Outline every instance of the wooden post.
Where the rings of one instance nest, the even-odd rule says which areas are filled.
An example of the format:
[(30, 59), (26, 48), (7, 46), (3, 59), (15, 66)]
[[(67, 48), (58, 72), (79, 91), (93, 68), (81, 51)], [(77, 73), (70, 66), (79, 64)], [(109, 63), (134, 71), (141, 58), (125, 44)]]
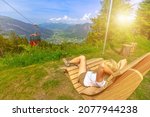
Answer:
[(132, 46), (133, 45), (127, 44), (123, 44), (122, 46), (121, 55), (125, 56), (129, 56), (131, 52)]
[(135, 51), (137, 44), (137, 43), (132, 42), (131, 45), (132, 45), (131, 49), (131, 53), (135, 52)]

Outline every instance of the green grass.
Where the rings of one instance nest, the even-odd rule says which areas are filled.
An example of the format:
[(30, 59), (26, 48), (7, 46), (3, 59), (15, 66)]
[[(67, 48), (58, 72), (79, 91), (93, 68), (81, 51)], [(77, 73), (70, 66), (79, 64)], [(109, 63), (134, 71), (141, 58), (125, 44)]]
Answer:
[[(56, 64), (59, 62), (47, 62), (49, 63), (33, 65), (26, 67), (19, 67), (7, 70), (0, 71), (1, 76), (0, 77), (0, 99), (18, 99), (16, 100), (23, 99), (61, 99), (59, 98), (68, 99), (81, 99), (81, 98), (73, 88), (70, 82), (63, 73), (63, 72), (59, 70), (59, 65)], [(56, 66), (54, 69), (53, 66)]]
[(53, 89), (58, 87), (60, 83), (60, 81), (58, 80), (49, 80), (43, 84), (43, 89), (45, 89), (52, 88)]
[(77, 56), (81, 54), (87, 54), (93, 52), (94, 52), (99, 48), (93, 47), (91, 46), (93, 45), (81, 44), (66, 44), (68, 43), (60, 45), (55, 45), (51, 47), (42, 49), (44, 48), (36, 47), (34, 48), (28, 47), (28, 51), (23, 52), (19, 54), (9, 54), (11, 53), (6, 54), (4, 58), (2, 60), (0, 57), (0, 70), (4, 68), (8, 68), (17, 67), (24, 67), (35, 64), (43, 63), (56, 60), (59, 60), (64, 57), (69, 56)]
[[(62, 100), (73, 100), (82, 99), (82, 98), (76, 91), (73, 87), (70, 81), (60, 69), (60, 68), (63, 64), (61, 58), (66, 57), (72, 58), (81, 54), (84, 54), (88, 59), (96, 57), (102, 57), (106, 59), (111, 59), (111, 58), (117, 61), (124, 58), (123, 56), (119, 55), (110, 48), (109, 44), (108, 42), (105, 53), (104, 55), (100, 54), (102, 53), (102, 44), (100, 44), (96, 46), (83, 44), (83, 45), (64, 45), (61, 47), (54, 46), (53, 49), (56, 49), (56, 51), (52, 51), (52, 47), (51, 49), (49, 49), (31, 48), (29, 52), (25, 52), (17, 55), (8, 55), (4, 58), (0, 58), (0, 99), (8, 99), (19, 100), (24, 99), (28, 100), (39, 99), (44, 100), (42, 99), (48, 100), (50, 99), (53, 100), (57, 99)], [(136, 99), (141, 100), (146, 99), (150, 100), (150, 71), (148, 74), (144, 76), (144, 79), (140, 85), (136, 90), (129, 98), (129, 100), (134, 100)], [(129, 62), (129, 63), (139, 57), (148, 52), (150, 52), (150, 41), (147, 40), (137, 36), (136, 41), (138, 44), (137, 49), (136, 47), (136, 52), (131, 55), (132, 56), (126, 57)], [(118, 43), (118, 45), (121, 44), (122, 43)]]
[(129, 98), (130, 99), (135, 99), (146, 100), (150, 100), (150, 89), (149, 91), (150, 87), (150, 71), (148, 74), (144, 76), (144, 78), (142, 82), (136, 90)]

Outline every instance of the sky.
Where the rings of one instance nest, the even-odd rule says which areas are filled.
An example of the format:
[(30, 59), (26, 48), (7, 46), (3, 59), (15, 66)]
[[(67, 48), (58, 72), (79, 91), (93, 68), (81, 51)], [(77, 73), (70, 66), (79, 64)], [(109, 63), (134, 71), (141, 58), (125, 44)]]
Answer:
[[(90, 18), (95, 17), (96, 17), (101, 8), (100, 0), (5, 0), (6, 1), (12, 6), (16, 9), (28, 19), (35, 24), (38, 24), (48, 22), (56, 22), (75, 23), (83, 23), (90, 22)], [(3, 0), (0, 0), (0, 15), (5, 16), (11, 17), (28, 23), (28, 21), (26, 20), (18, 14), (11, 8), (3, 2)], [(131, 3), (134, 4), (136, 3), (137, 4), (143, 0), (131, 0)], [(137, 8), (137, 5), (135, 5), (135, 8)]]

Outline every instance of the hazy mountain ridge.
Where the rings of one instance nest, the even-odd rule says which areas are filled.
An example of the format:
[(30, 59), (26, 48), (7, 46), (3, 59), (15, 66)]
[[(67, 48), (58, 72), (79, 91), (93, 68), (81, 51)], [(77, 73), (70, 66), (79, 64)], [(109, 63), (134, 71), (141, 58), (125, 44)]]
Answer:
[[(36, 32), (36, 31), (35, 27), (31, 24), (20, 21), (9, 17), (4, 16), (0, 16), (0, 34), (7, 34), (11, 31), (13, 31), (17, 33), (19, 35), (26, 35), (28, 38), (30, 34)], [(41, 34), (42, 38), (45, 38), (43, 39), (49, 38), (53, 35), (53, 31), (39, 27), (38, 30)]]
[(90, 28), (91, 24), (87, 23), (85, 24), (78, 24), (70, 26), (65, 30), (66, 34), (66, 36), (75, 36), (79, 38), (85, 38), (90, 30)]
[(60, 30), (64, 30), (71, 26), (72, 26), (72, 24), (60, 23), (42, 23), (44, 24), (39, 24), (39, 26), (44, 28), (49, 29), (55, 31)]
[[(91, 23), (90, 25), (90, 23), (80, 24), (73, 24), (57, 23), (43, 23), (45, 24), (40, 24), (41, 27), (49, 29), (58, 34), (58, 33), (62, 33), (60, 34), (64, 37), (72, 38), (74, 37), (81, 38), (85, 38), (90, 30)], [(63, 32), (63, 36), (62, 34)]]
[(61, 43), (65, 41), (69, 42), (78, 43), (79, 43), (85, 40), (89, 31), (90, 31), (90, 27), (91, 25), (90, 23), (80, 24), (73, 24), (57, 23), (53, 23), (49, 22), (49, 23), (40, 24), (41, 27), (49, 29), (53, 31), (54, 33), (54, 35), (50, 38), (48, 40), (49, 42), (59, 44), (57, 43)]
[[(55, 39), (58, 43), (61, 42), (63, 40), (70, 41), (74, 42), (74, 40), (81, 41), (85, 39), (87, 35), (90, 30), (90, 23), (82, 24), (74, 24), (56, 23), (42, 23), (44, 24), (39, 24), (38, 27), (39, 27), (38, 30), (41, 34), (41, 36), (43, 39), (52, 40), (55, 42)], [(9, 32), (13, 31), (17, 33), (19, 35), (26, 35), (29, 39), (29, 35), (35, 32), (37, 32), (36, 31), (35, 27), (31, 24), (20, 21), (9, 17), (4, 16), (0, 16), (0, 34), (9, 34)]]

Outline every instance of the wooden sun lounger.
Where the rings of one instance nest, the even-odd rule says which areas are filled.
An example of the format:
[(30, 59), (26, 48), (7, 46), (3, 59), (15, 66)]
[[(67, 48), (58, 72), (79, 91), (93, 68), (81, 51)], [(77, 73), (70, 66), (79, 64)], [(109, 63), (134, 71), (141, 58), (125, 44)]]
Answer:
[[(64, 68), (65, 72), (70, 79), (74, 87), (77, 91), (84, 99), (101, 100), (124, 100), (128, 98), (134, 91), (139, 85), (143, 79), (143, 75), (145, 75), (150, 69), (150, 53), (148, 53), (143, 56), (137, 59), (131, 63), (121, 70), (117, 72), (117, 74), (115, 78), (114, 79), (111, 75), (107, 80), (108, 82), (113, 81), (111, 80), (115, 79), (115, 82), (113, 83), (101, 92), (97, 94), (93, 95), (87, 95), (80, 93), (87, 89), (88, 88), (83, 86), (79, 83), (78, 82), (78, 67), (76, 66), (66, 67)], [(87, 61), (87, 67), (91, 70), (96, 70), (103, 59), (101, 58), (95, 58)]]

